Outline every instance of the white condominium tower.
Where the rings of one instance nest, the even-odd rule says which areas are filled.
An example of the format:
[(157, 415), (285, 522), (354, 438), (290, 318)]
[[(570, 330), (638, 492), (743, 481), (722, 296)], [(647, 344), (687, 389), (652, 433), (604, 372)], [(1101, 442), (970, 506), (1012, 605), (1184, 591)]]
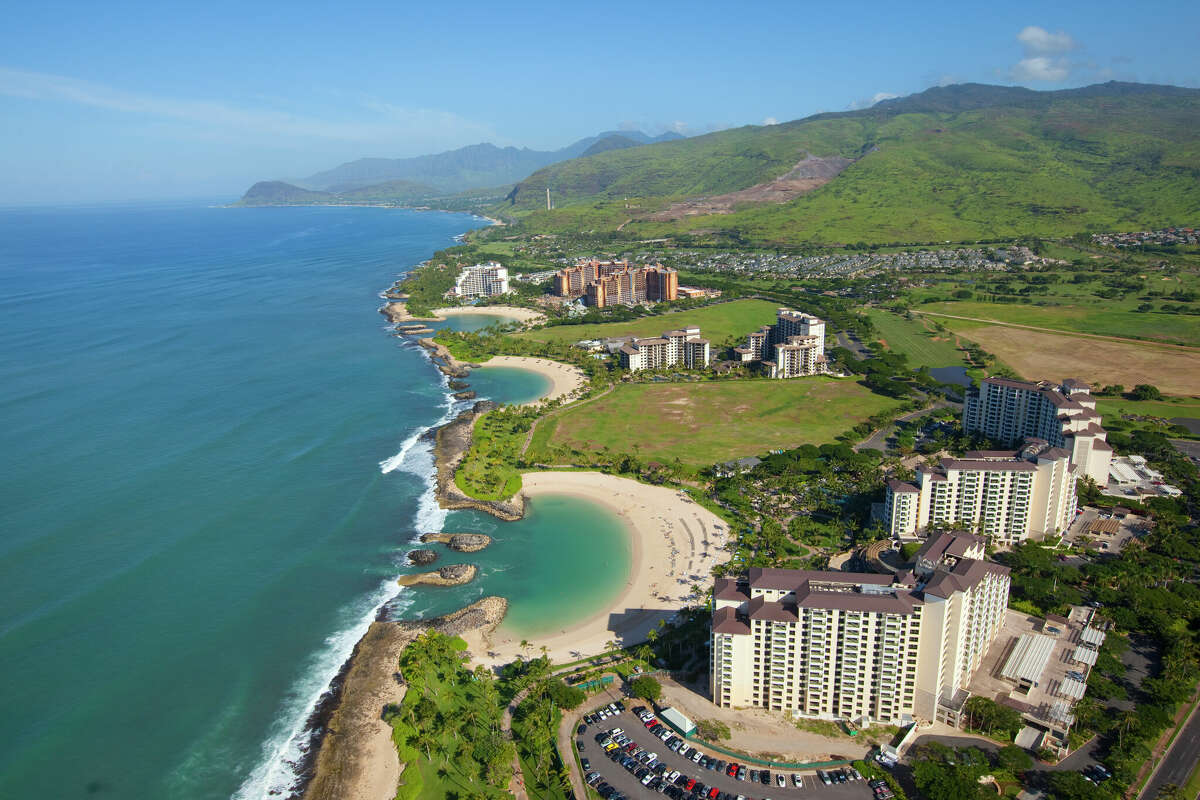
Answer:
[(456, 285), (450, 294), (462, 298), (473, 298), (494, 296), (509, 293), (509, 279), (507, 269), (496, 262), (488, 262), (464, 268), (456, 280)]
[(779, 308), (775, 325), (765, 326), (748, 336), (746, 345), (735, 350), (743, 362), (761, 361), (769, 376), (775, 378), (791, 378), (818, 374), (827, 370), (827, 361), (824, 353), (825, 333), (825, 322), (818, 318), (786, 308)]
[(1002, 625), (1011, 585), (1007, 568), (984, 561), (983, 539), (965, 534), (944, 534), (931, 538), (918, 555), (916, 571), (895, 575), (753, 568), (741, 579), (716, 579), (714, 590), (710, 685), (714, 702), (723, 707), (761, 707), (810, 717), (899, 724), (916, 719), (937, 720), (939, 700), (949, 703), (961, 694)]
[(1079, 477), (1090, 476), (1100, 486), (1107, 485), (1113, 450), (1108, 442), (1088, 384), (1070, 378), (1056, 385), (1048, 381), (1033, 383), (997, 377), (983, 379), (978, 390), (969, 391), (965, 399), (962, 421), (965, 432), (978, 432), (1009, 446), (1015, 446), (1030, 436), (1043, 440), (1052, 446), (1068, 450)]
[(711, 349), (710, 342), (700, 336), (700, 329), (695, 327), (665, 332), (661, 337), (636, 339), (619, 349), (620, 364), (622, 368), (632, 371), (678, 366), (698, 369), (709, 365), (711, 358)]
[(997, 544), (1012, 545), (1030, 538), (1039, 538), (1065, 530), (1076, 513), (1076, 468), (1071, 464), (1069, 450), (1050, 447), (1043, 441), (1030, 439), (1020, 451), (971, 451), (961, 459), (945, 458), (935, 467), (923, 465), (917, 469), (915, 485), (895, 480), (888, 481), (884, 507), (884, 517), (890, 534), (895, 538), (911, 538), (931, 526), (967, 528), (992, 537)]

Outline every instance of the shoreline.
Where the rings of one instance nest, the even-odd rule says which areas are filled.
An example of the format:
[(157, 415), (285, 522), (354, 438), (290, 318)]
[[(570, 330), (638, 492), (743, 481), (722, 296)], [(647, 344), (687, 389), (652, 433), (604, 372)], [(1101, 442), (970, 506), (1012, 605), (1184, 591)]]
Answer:
[(551, 386), (548, 393), (534, 400), (520, 405), (529, 406), (536, 405), (542, 402), (550, 402), (565, 397), (570, 401), (573, 394), (586, 385), (588, 379), (582, 369), (566, 363), (537, 357), (499, 355), (477, 365), (481, 367), (506, 367), (520, 369), (538, 374), (550, 380)]
[(537, 648), (545, 646), (552, 661), (563, 663), (603, 652), (608, 641), (615, 639), (625, 646), (644, 641), (649, 630), (681, 610), (691, 595), (690, 586), (710, 575), (712, 567), (729, 559), (729, 553), (722, 548), (730, 534), (723, 520), (672, 488), (650, 486), (628, 479), (595, 472), (535, 472), (522, 475), (524, 487), (519, 497), (532, 498), (548, 495), (567, 495), (593, 502), (616, 514), (630, 537), (632, 555), (631, 572), (622, 590), (603, 608), (596, 609), (586, 617), (555, 630), (537, 633), (506, 631), (503, 625), (487, 636), (475, 633), (465, 636), (476, 663), (495, 668), (525, 654), (519, 643), (526, 638)]
[(387, 621), (377, 618), (357, 645), (313, 715), (320, 732), (317, 740), (313, 742), (311, 776), (306, 785), (297, 788), (291, 795), (306, 800), (393, 800), (404, 768), (392, 738), (392, 727), (381, 717), (386, 706), (402, 702), (407, 688), (399, 674), (399, 657), (408, 644), (427, 631), (435, 630), (450, 636), (464, 636), (474, 630), (485, 636), (498, 626), (507, 612), (507, 600), (499, 597), (485, 597), (461, 609), (426, 621)]
[(436, 317), (444, 321), (444, 317), (453, 316), (501, 316), (523, 324), (533, 324), (547, 319), (544, 314), (524, 307), (503, 305), (493, 305), (491, 306), (459, 306), (435, 308), (431, 313)]

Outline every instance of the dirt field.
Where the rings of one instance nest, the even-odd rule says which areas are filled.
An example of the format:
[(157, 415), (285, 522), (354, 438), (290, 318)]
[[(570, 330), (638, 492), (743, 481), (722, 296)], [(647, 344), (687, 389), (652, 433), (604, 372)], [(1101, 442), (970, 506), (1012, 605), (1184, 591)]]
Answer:
[(1157, 386), (1163, 393), (1173, 395), (1200, 395), (1200, 349), (1137, 344), (1052, 334), (999, 325), (965, 329), (958, 332), (960, 336), (978, 343), (1028, 380), (1076, 377), (1093, 384), (1122, 384), (1129, 388), (1142, 382)]

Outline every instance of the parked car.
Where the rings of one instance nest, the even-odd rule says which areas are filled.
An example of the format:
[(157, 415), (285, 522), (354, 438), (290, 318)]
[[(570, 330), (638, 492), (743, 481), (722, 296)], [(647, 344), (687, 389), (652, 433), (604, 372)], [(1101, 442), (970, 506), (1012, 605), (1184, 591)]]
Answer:
[(762, 770), (759, 775), (760, 781), (763, 785), (769, 785), (771, 780), (771, 773), (767, 770)]
[(776, 785), (780, 788), (786, 788), (786, 780), (784, 775), (781, 773), (776, 775)]
[(803, 780), (800, 774), (796, 773), (792, 773), (792, 779), (793, 785), (797, 788), (802, 788), (803, 784)]

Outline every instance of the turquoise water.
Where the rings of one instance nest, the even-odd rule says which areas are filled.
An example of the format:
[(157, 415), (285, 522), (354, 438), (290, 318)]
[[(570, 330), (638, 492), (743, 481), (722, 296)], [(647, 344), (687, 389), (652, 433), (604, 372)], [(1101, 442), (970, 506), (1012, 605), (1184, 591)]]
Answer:
[(480, 399), (486, 398), (509, 403), (524, 403), (534, 401), (548, 394), (552, 386), (550, 378), (535, 372), (515, 367), (492, 366), (473, 369), (467, 381), (470, 385), (470, 389), (476, 391)]
[[(509, 594), (515, 624), (550, 627), (556, 613), (584, 615), (561, 602), (568, 588), (582, 598), (610, 597), (629, 574), (616, 521), (592, 508), (539, 500), (528, 519), (507, 526), (473, 514), (440, 512), (428, 493), (431, 462), (423, 431), (457, 411), (421, 348), (387, 331), (376, 294), (401, 273), (481, 222), (469, 216), (362, 208), (226, 209), (181, 205), (0, 211), (0, 555), (0, 798), (258, 798), (291, 785), (309, 711), (381, 603), (403, 616), (433, 613), (483, 590)], [(477, 558), (485, 574), (475, 587), (401, 591), (393, 582), (416, 533), (446, 529), (495, 530), (499, 542)], [(476, 389), (511, 403), (539, 390), (518, 377), (480, 376)], [(569, 582), (547, 575), (552, 558), (588, 566)]]

